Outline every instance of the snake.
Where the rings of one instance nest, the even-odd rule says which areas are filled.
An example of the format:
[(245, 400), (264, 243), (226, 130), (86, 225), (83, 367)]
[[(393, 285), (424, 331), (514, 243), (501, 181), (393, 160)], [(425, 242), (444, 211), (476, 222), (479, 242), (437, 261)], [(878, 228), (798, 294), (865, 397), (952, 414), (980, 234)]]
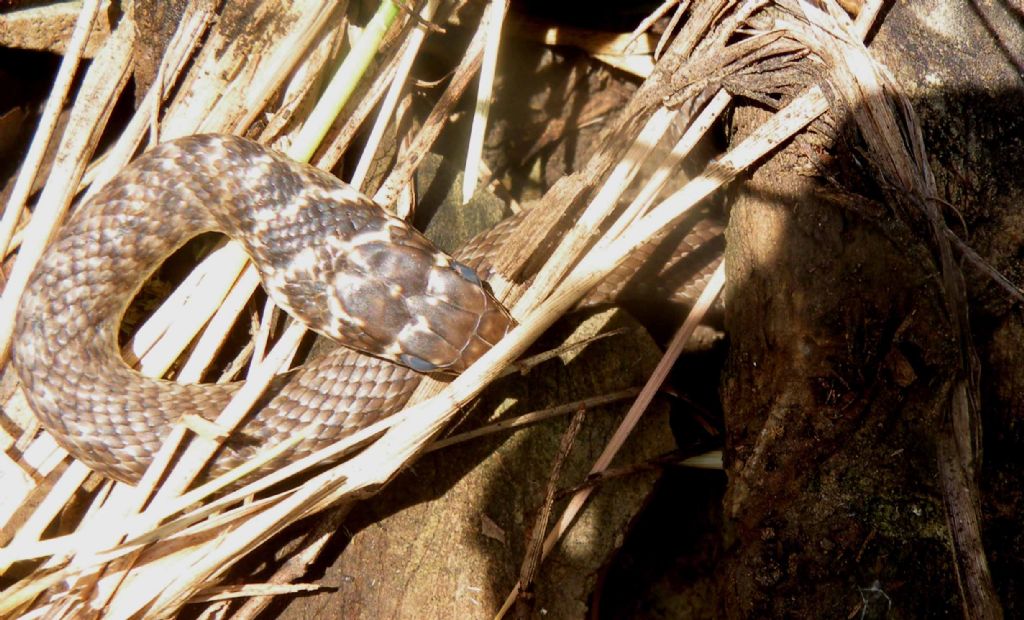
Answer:
[[(117, 336), (124, 314), (143, 284), (166, 258), (199, 233), (216, 231), (240, 242), (258, 270), (264, 289), (275, 303), (314, 332), (344, 345), (276, 377), (265, 395), (210, 461), (204, 476), (217, 476), (301, 431), (302, 439), (277, 461), (304, 457), (404, 408), (424, 374), (451, 375), (465, 370), (516, 325), (478, 273), (487, 272), (487, 257), (516, 234), (515, 218), (504, 221), (452, 257), (440, 251), (418, 231), (333, 175), (239, 136), (204, 134), (167, 141), (142, 154), (75, 210), (39, 259), (19, 303), (11, 356), (31, 409), (56, 442), (92, 470), (118, 481), (136, 485), (176, 422), (191, 413), (213, 421), (244, 383), (188, 384), (148, 377), (130, 367), (121, 356)], [(688, 256), (719, 231), (705, 227), (683, 238), (678, 255)], [(689, 279), (676, 293), (692, 298), (695, 284)]]

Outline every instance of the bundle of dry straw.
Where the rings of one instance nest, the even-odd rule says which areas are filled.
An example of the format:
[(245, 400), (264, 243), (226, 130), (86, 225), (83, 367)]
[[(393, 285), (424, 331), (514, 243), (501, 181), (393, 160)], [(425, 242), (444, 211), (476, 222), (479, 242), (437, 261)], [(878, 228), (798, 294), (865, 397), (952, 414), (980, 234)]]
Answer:
[[(886, 83), (859, 44), (874, 14), (869, 5), (854, 25), (829, 1), (829, 12), (793, 10), (790, 22), (753, 30), (747, 21), (764, 3), (711, 0), (679, 5), (687, 20), (658, 48), (664, 52), (635, 96), (612, 124), (600, 151), (580, 173), (555, 187), (541, 204), (548, 209), (530, 233), (542, 239), (574, 205), (587, 204), (529, 287), (492, 282), (521, 325), (463, 375), (447, 385), (425, 380), (408, 410), (303, 461), (226, 494), (216, 494), (260, 464), (187, 490), (220, 439), (237, 424), (276, 372), (291, 365), (303, 329), (293, 323), (268, 350), (271, 311), (252, 340), (240, 353), (240, 365), (251, 359), (247, 383), (211, 428), (185, 417), (141, 485), (134, 488), (100, 479), (69, 457), (40, 429), (16, 388), (4, 403), (2, 486), (0, 567), (23, 573), (0, 600), (0, 615), (32, 617), (163, 617), (175, 614), (185, 603), (294, 590), (283, 585), (216, 590), (218, 579), (243, 556), (293, 522), (329, 507), (367, 497), (411, 462), (455, 414), (626, 256), (829, 109), (821, 90), (814, 86), (796, 96), (765, 125), (710, 164), (679, 191), (662, 196), (666, 179), (731, 103), (723, 84), (766, 59), (795, 62), (811, 53), (832, 72), (842, 58), (862, 64), (842, 75)], [(346, 3), (267, 0), (243, 20), (213, 13), (214, 2), (193, 2), (168, 45), (155, 80), (111, 148), (97, 154), (97, 142), (132, 66), (136, 25), (130, 12), (117, 24), (84, 74), (45, 187), (28, 210), (29, 191), (101, 1), (85, 0), (47, 109), (0, 224), (0, 245), (14, 261), (0, 304), (2, 350), (9, 349), (15, 307), (33, 265), (81, 191), (88, 195), (112, 177), (137, 152), (160, 141), (198, 132), (244, 133), (304, 161), (332, 169), (375, 110), (377, 117), (353, 181), (361, 184), (386, 127), (395, 121), (397, 104), (423, 39), (457, 7), (436, 0), (400, 4), (385, 0), (364, 28), (349, 23)], [(206, 257), (134, 334), (125, 353), (144, 374), (161, 375), (175, 365), (175, 380), (194, 381), (207, 370), (259, 281), (241, 249), (229, 243)], [(494, 1), (487, 8), (444, 93), (374, 196), (384, 206), (392, 205), (460, 99), (477, 73), (482, 73), (477, 98), (486, 103), (507, 2)], [(605, 468), (723, 282), (720, 270), (595, 469)], [(637, 179), (639, 168), (667, 126), (681, 117), (690, 128), (651, 178)], [(302, 482), (268, 494), (266, 488), (348, 451), (352, 457)], [(586, 491), (574, 498), (543, 544), (548, 553), (586, 499)], [(43, 537), (53, 522), (84, 503), (88, 506), (72, 530), (57, 537)], [(635, 181), (642, 189), (617, 221), (607, 223), (625, 189)], [(486, 125), (487, 104), (479, 105), (469, 161)], [(526, 259), (510, 249), (504, 260), (510, 273)], [(171, 463), (178, 444), (187, 441), (189, 449)], [(477, 173), (468, 171), (466, 184), (472, 187)]]

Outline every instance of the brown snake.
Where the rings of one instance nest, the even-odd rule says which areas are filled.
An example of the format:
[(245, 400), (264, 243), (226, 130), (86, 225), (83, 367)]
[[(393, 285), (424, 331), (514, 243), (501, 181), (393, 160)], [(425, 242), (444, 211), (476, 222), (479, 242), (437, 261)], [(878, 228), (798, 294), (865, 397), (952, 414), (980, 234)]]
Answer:
[[(447, 257), (407, 224), (392, 217), (337, 178), (239, 137), (202, 135), (165, 143), (144, 154), (78, 209), (47, 250), (33, 274), (19, 306), (13, 359), (33, 411), (59, 444), (92, 469), (117, 480), (136, 483), (176, 420), (188, 413), (214, 419), (242, 384), (189, 385), (148, 378), (129, 368), (121, 358), (116, 337), (123, 313), (143, 282), (167, 256), (201, 231), (218, 230), (240, 241), (259, 269), (264, 286), (276, 303), (313, 330), (360, 351), (342, 347), (277, 378), (264, 399), (213, 459), (207, 475), (221, 474), (300, 429), (308, 436), (286, 456), (293, 461), (403, 408), (422, 376), (415, 371), (460, 372), (489, 349), (514, 323), (473, 272), (497, 243), (516, 229), (504, 223), (461, 253), (462, 263)], [(682, 240), (683, 255), (715, 233), (706, 226)], [(692, 279), (676, 290), (684, 298), (693, 294)]]

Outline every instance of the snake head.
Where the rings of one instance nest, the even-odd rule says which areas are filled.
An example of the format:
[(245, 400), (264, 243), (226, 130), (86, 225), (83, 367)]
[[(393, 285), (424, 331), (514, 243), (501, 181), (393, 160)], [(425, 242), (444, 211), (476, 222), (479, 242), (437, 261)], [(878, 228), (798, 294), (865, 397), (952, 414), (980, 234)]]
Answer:
[(501, 339), (514, 325), (514, 321), (473, 270), (439, 251), (419, 233), (401, 221), (388, 221), (382, 234), (355, 237), (347, 243), (340, 261), (345, 264), (336, 269), (327, 302), (333, 324), (330, 335), (344, 344), (399, 363), (423, 373), (440, 372), (450, 374), (462, 372)]
[(402, 364), (420, 372), (460, 373), (485, 353), (514, 326), (514, 321), (473, 270), (438, 250), (418, 232), (399, 220), (389, 220), (383, 230), (383, 238), (355, 238), (346, 249), (344, 257), (345, 269), (336, 271), (333, 290), (327, 301), (340, 333), (355, 334), (359, 342), (355, 347)]
[(426, 279), (426, 286), (422, 293), (408, 297), (405, 302), (411, 318), (399, 333), (393, 344), (399, 362), (419, 372), (461, 373), (485, 353), (515, 326), (515, 322), (471, 268), (449, 258), (446, 263), (435, 255), (435, 263)]
[(516, 324), (472, 268), (452, 259), (404, 221), (387, 215), (379, 207), (350, 188), (343, 191), (331, 187), (298, 208), (291, 228), (316, 231), (316, 240), (295, 246), (262, 263), (285, 264), (284, 269), (262, 270), (264, 284), (277, 303), (314, 330), (346, 346), (402, 364), (420, 372), (453, 374), (462, 372), (501, 339)]

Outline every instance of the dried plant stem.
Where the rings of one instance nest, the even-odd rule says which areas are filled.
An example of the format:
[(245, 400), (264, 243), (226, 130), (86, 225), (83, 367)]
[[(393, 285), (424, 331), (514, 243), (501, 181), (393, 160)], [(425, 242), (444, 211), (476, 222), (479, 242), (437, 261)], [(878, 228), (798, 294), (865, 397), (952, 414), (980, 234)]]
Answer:
[[(386, 129), (390, 124), (394, 111), (405, 85), (408, 75), (417, 56), (421, 45), (426, 35), (426, 28), (418, 25), (406, 39), (407, 45), (397, 66), (395, 76), (382, 103), (376, 119), (350, 181), (351, 185), (357, 189), (361, 189)], [(432, 20), (438, 8), (439, 0), (428, 0), (420, 14), (420, 18), (426, 22)]]
[[(238, 245), (222, 245), (210, 253), (177, 287), (135, 332), (122, 349), (122, 354), (130, 365), (138, 365), (139, 361), (145, 359), (147, 367), (161, 366), (161, 361), (154, 359), (146, 359), (160, 340), (164, 339), (184, 310), (192, 297), (200, 295), (216, 298), (217, 294), (202, 288), (204, 284), (210, 285), (212, 279), (224, 276), (227, 269), (218, 269), (222, 265), (230, 265), (232, 256), (239, 263), (244, 264), (245, 254)], [(196, 333), (186, 334), (178, 331), (176, 336), (191, 339)], [(162, 374), (163, 370), (157, 370), (155, 376)], [(195, 309), (190, 307), (189, 313)]]
[[(317, 524), (314, 531), (307, 536), (301, 545), (302, 551), (291, 558), (268, 580), (268, 584), (288, 584), (304, 576), (310, 565), (315, 561), (323, 547), (333, 538), (335, 534), (343, 525), (345, 517), (349, 514), (347, 510), (334, 510)], [(268, 597), (262, 597), (249, 600), (234, 614), (233, 620), (249, 620), (257, 617), (260, 612), (273, 601)]]
[(92, 152), (98, 139), (101, 127), (108, 117), (127, 78), (131, 64), (131, 46), (134, 39), (134, 27), (128, 20), (124, 20), (108, 38), (86, 74), (60, 146), (49, 178), (55, 181), (45, 185), (36, 206), (33, 216), (25, 230), (24, 239), (0, 300), (0, 362), (7, 360), (13, 333), (15, 313), (22, 294), (53, 233), (60, 225), (73, 197), (73, 191), (86, 167), (87, 154)]
[(682, 16), (689, 7), (690, 0), (681, 0), (669, 23), (658, 42), (655, 49), (654, 56), (655, 59), (660, 59), (665, 48), (680, 20)]
[(462, 190), (462, 204), (468, 203), (472, 196), (478, 183), (484, 138), (492, 97), (492, 92), (497, 63), (498, 52), (500, 47), (502, 26), (509, 7), (509, 0), (492, 0), (487, 8), (480, 27), (486, 31), (486, 36), (478, 85), (478, 91), (466, 159)]
[(664, 0), (664, 2), (641, 22), (634, 30), (631, 34), (626, 46), (627, 51), (631, 45), (656, 22), (677, 4), (681, 0)]
[(390, 0), (382, 0), (377, 11), (355, 43), (343, 62), (338, 68), (319, 101), (309, 115), (302, 129), (287, 151), (288, 156), (297, 161), (308, 162), (326, 134), (329, 128), (353, 92), (375, 55), (384, 36), (398, 14), (399, 8)]
[(652, 173), (643, 187), (631, 203), (608, 231), (607, 236), (613, 238), (619, 236), (624, 228), (642, 214), (666, 184), (671, 174), (721, 116), (733, 98), (724, 90), (720, 90), (693, 121), (670, 152)]
[[(643, 414), (681, 353), (684, 346), (719, 294), (724, 284), (724, 265), (720, 265), (678, 331), (639, 395), (625, 416), (611, 440), (591, 468), (590, 475), (601, 473), (608, 467)], [(575, 520), (594, 487), (586, 486), (578, 491), (570, 500), (556, 524), (546, 536), (540, 555), (541, 559), (547, 557), (558, 541)], [(502, 618), (518, 598), (522, 584), (517, 583), (507, 597), (505, 602), (495, 617)]]
[(282, 44), (278, 45), (267, 62), (267, 68), (258, 74), (259, 84), (254, 88), (250, 86), (245, 89), (246, 93), (242, 107), (245, 113), (232, 128), (232, 133), (241, 133), (247, 130), (265, 108), (275, 92), (284, 82), (288, 76), (305, 56), (305, 51), (309, 49), (332, 17), (338, 18), (346, 2), (335, 2), (324, 6), (318, 11), (308, 14), (313, 16), (306, 24), (291, 29)]
[[(194, 338), (219, 310), (234, 287), (249, 258), (237, 244), (225, 244), (203, 264), (207, 268), (201, 271), (195, 269), (190, 277), (198, 272), (202, 274), (192, 294), (186, 296), (178, 307), (171, 306), (170, 313), (166, 315), (168, 323), (164, 332), (152, 344), (148, 350), (131, 352), (136, 355), (143, 351), (138, 367), (143, 374), (154, 377), (160, 377), (166, 372)], [(242, 286), (251, 280), (242, 280)], [(152, 323), (147, 320), (146, 327)]]
[(562, 239), (550, 258), (536, 277), (534, 284), (518, 302), (514, 314), (522, 309), (536, 306), (540, 300), (547, 296), (557, 283), (561, 282), (585, 246), (590, 243), (601, 222), (607, 218), (624, 190), (635, 176), (644, 160), (648, 157), (678, 113), (659, 107), (650, 117), (631, 147), (608, 176), (597, 195), (580, 216), (569, 233)]
[[(397, 72), (398, 65), (410, 41), (406, 40), (391, 53), (389, 58), (382, 60), (375, 79), (369, 83), (357, 102), (353, 102), (350, 112), (330, 139), (318, 148), (316, 158), (311, 162), (317, 167), (327, 170), (335, 168), (343, 156), (353, 144), (365, 122), (373, 110), (377, 108), (388, 87), (392, 83)], [(330, 137), (332, 132), (327, 132)]]
[(268, 297), (265, 301), (262, 315), (260, 318), (259, 326), (253, 339), (254, 345), (253, 355), (250, 361), (250, 374), (254, 369), (263, 360), (266, 354), (267, 346), (270, 340), (270, 334), (273, 323), (277, 315), (277, 308), (273, 301)]
[(172, 37), (162, 58), (158, 74), (162, 79), (154, 82), (137, 110), (112, 148), (94, 161), (93, 180), (83, 200), (88, 200), (123, 168), (135, 153), (145, 136), (148, 127), (154, 119), (150, 111), (162, 102), (166, 84), (176, 81), (201, 39), (202, 34), (213, 20), (215, 14), (212, 0), (204, 0), (189, 4), (178, 28)]
[(62, 475), (61, 478), (44, 500), (33, 512), (30, 518), (19, 527), (13, 539), (8, 542), (0, 552), (0, 573), (4, 573), (15, 560), (22, 559), (13, 554), (4, 553), (9, 549), (15, 549), (23, 545), (39, 539), (45, 529), (59, 513), (91, 472), (81, 463), (75, 460)]
[(485, 28), (478, 27), (448, 86), (425, 121), (421, 130), (410, 144), (404, 156), (397, 164), (373, 197), (377, 204), (387, 207), (395, 201), (401, 188), (405, 186), (439, 134), (446, 118), (467, 87), (472, 78), (480, 67), (485, 39)]
[(638, 389), (631, 388), (604, 395), (580, 400), (550, 408), (519, 415), (513, 418), (478, 428), (471, 431), (450, 436), (432, 443), (424, 452), (431, 452), (500, 432), (506, 432), (524, 427), (581, 410), (588, 410), (608, 404), (634, 397), (638, 394)]
[(721, 450), (714, 450), (685, 459), (679, 463), (680, 466), (701, 469), (723, 470), (723, 454)]
[[(230, 433), (241, 421), (264, 391), (274, 375), (280, 371), (293, 354), (305, 332), (304, 326), (293, 322), (285, 331), (281, 338), (266, 357), (249, 375), (246, 381), (215, 421), (225, 434)], [(219, 446), (220, 441), (197, 437), (190, 444), (171, 476), (162, 486), (157, 498), (170, 497), (181, 493), (198, 474)]]
[(232, 287), (224, 301), (210, 320), (177, 376), (178, 382), (198, 382), (206, 371), (221, 348), (232, 326), (245, 307), (252, 293), (259, 284), (259, 276), (255, 267), (250, 263), (246, 267), (242, 274)]
[[(538, 573), (544, 554), (545, 533), (549, 522), (558, 488), (558, 483), (566, 460), (572, 449), (585, 418), (585, 412), (581, 407), (575, 414), (563, 435), (552, 465), (541, 506), (529, 535), (529, 543), (521, 563), (519, 581), (523, 588), (530, 589)], [(524, 599), (517, 597), (516, 601), (520, 604), (517, 609), (517, 617), (528, 618), (531, 607)]]
[(321, 0), (264, 0), (253, 5), (252, 13), (245, 18), (255, 25), (276, 28), (274, 36), (263, 39), (260, 45), (254, 47), (252, 38), (237, 36), (237, 32), (214, 26), (167, 110), (162, 128), (163, 140), (204, 132), (228, 133), (239, 127), (246, 117), (264, 112), (262, 108), (253, 110), (250, 105), (273, 97), (280, 85), (280, 72), (288, 65), (295, 66), (307, 57), (307, 38), (312, 35), (319, 20), (329, 19), (332, 10)]
[(60, 113), (64, 106), (74, 76), (79, 64), (98, 12), (100, 0), (85, 0), (82, 5), (50, 94), (45, 105), (39, 122), (0, 222), (0, 256), (5, 256), (15, 228), (20, 218), (40, 167), (48, 145), (51, 141)]
[[(146, 501), (133, 501), (134, 508), (126, 504), (113, 509), (124, 517), (116, 539), (110, 540), (110, 502), (103, 507), (103, 514), (97, 523), (97, 531), (92, 531), (86, 523), (74, 533), (42, 540), (25, 539), (12, 542), (0, 550), (0, 565), (49, 556), (58, 556), (69, 548), (84, 556), (84, 549), (93, 548), (99, 550), (90, 561), (84, 562), (79, 557), (78, 566), (84, 568), (113, 560), (134, 551), (140, 546), (151, 543), (184, 530), (188, 527), (234, 504), (252, 492), (250, 487), (234, 492), (199, 508), (194, 508), (197, 503), (256, 470), (268, 461), (291, 449), (304, 438), (300, 433), (275, 446), (260, 459), (252, 461), (226, 475), (210, 481), (158, 506), (148, 506), (144, 512), (137, 512), (137, 507)], [(145, 486), (141, 483), (134, 489), (125, 485), (110, 485), (122, 492), (132, 493)], [(158, 527), (161, 522), (182, 512), (191, 507), (195, 509), (181, 517)], [(45, 525), (51, 522), (54, 514), (42, 514), (38, 520)], [(96, 544), (97, 532), (104, 534), (104, 543)], [(123, 545), (115, 547), (120, 538), (126, 539)], [(74, 477), (80, 475), (77, 471), (67, 476)], [(143, 491), (139, 496), (151, 494)], [(71, 572), (62, 574), (65, 579)]]
[(855, 21), (853, 31), (862, 41), (866, 39), (867, 35), (874, 23), (884, 5), (883, 0), (865, 0), (863, 3)]
[(578, 342), (562, 344), (552, 349), (521, 359), (505, 368), (501, 376), (506, 376), (514, 374), (526, 374), (533, 368), (551, 359), (571, 354), (597, 341), (607, 338), (621, 335), (627, 332), (627, 328), (618, 328), (606, 332), (602, 332)]

